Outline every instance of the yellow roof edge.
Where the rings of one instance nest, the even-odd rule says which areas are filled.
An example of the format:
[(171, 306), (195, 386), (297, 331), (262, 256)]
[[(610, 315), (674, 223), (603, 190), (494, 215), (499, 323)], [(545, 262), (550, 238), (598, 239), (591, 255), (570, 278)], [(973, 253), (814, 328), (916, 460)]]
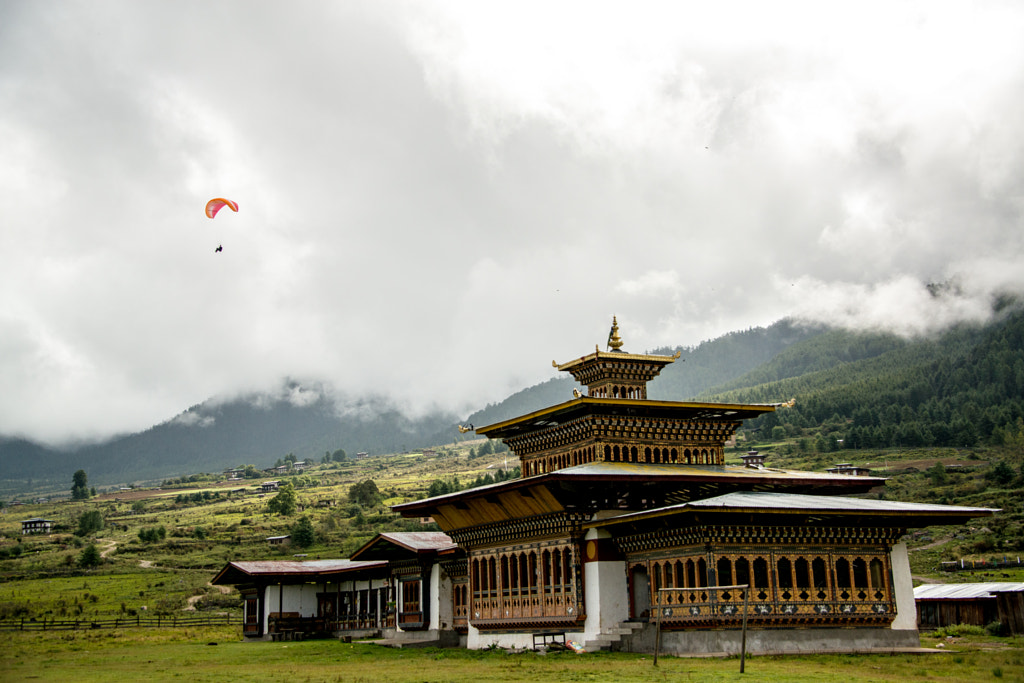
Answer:
[(675, 356), (670, 356), (646, 354), (634, 354), (618, 352), (601, 352), (598, 348), (595, 352), (573, 359), (562, 364), (552, 361), (552, 366), (561, 371), (568, 369), (589, 360), (598, 360), (602, 358), (610, 358), (618, 360), (654, 360), (660, 363), (666, 364), (674, 362), (679, 356), (678, 352)]
[(774, 412), (777, 407), (773, 404), (740, 404), (651, 400), (600, 398), (583, 396), (520, 416), (475, 429), (476, 433), (481, 434), (500, 428), (555, 412), (577, 402), (599, 405), (616, 405), (633, 406), (637, 405), (657, 407), (700, 408), (709, 408), (725, 410), (748, 410), (753, 408), (760, 409), (764, 412)]

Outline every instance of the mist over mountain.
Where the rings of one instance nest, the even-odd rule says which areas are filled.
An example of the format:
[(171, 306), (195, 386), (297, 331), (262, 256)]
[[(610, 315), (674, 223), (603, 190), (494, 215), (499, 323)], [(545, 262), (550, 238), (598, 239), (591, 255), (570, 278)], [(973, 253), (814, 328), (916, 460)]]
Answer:
[(106, 442), (64, 450), (47, 448), (22, 439), (0, 440), (0, 482), (10, 491), (12, 480), (38, 487), (48, 482), (64, 483), (76, 469), (86, 469), (92, 485), (107, 485), (214, 471), (248, 463), (264, 469), (289, 452), (301, 459), (317, 458), (340, 448), (351, 454), (361, 451), (377, 454), (448, 442), (454, 437), (457, 415), (434, 413), (411, 419), (384, 398), (374, 397), (355, 399), (339, 396), (319, 385), (288, 382), (277, 395), (253, 394), (229, 399), (213, 399), (192, 407), (166, 422), (136, 434), (123, 436)]
[[(828, 437), (833, 447), (865, 447), (998, 444), (1024, 434), (1024, 314), (1017, 305), (1002, 310), (990, 324), (960, 324), (941, 334), (909, 339), (884, 332), (850, 331), (783, 320), (769, 326), (734, 332), (692, 347), (658, 348), (649, 353), (681, 355), (649, 385), (650, 398), (773, 403), (797, 397), (796, 407), (767, 415), (744, 426), (768, 434), (780, 427), (780, 434)], [(101, 443), (59, 450), (16, 438), (0, 438), (0, 495), (47, 488), (63, 490), (76, 469), (85, 469), (93, 485), (104, 486), (208, 472), (249, 463), (264, 469), (286, 454), (318, 459), (340, 448), (350, 453), (386, 454), (447, 444), (461, 437), (454, 426), (461, 421), (481, 427), (570, 400), (575, 381), (568, 375), (525, 388), (460, 420), (459, 416), (439, 411), (412, 417), (382, 397), (353, 397), (316, 382), (285, 381), (277, 392), (207, 400), (148, 430)]]

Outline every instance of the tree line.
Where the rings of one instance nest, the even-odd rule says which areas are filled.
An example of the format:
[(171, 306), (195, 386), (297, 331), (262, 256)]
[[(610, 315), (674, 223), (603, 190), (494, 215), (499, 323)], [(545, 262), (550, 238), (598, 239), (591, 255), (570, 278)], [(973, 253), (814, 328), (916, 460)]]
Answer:
[(796, 406), (769, 413), (746, 423), (745, 429), (758, 432), (761, 439), (790, 436), (817, 430), (827, 447), (864, 448), (942, 446), (1012, 445), (1024, 442), (1024, 314), (1018, 313), (985, 328), (963, 325), (933, 340), (908, 341), (885, 335), (860, 335), (836, 330), (788, 349), (770, 363), (733, 384), (742, 386), (709, 393), (705, 398), (732, 402), (765, 403), (797, 398)]

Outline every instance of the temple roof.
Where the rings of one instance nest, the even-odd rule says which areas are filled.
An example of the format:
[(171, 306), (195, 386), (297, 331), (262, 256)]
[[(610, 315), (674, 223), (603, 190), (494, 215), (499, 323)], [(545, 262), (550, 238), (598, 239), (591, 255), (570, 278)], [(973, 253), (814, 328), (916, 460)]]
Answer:
[(762, 404), (739, 404), (620, 399), (608, 398), (595, 398), (583, 396), (521, 416), (476, 429), (476, 433), (492, 438), (507, 438), (557, 426), (590, 414), (595, 414), (619, 417), (626, 416), (633, 417), (670, 418), (682, 420), (711, 420), (734, 421), (753, 418), (776, 409), (776, 405)]
[(648, 527), (653, 523), (676, 525), (676, 521), (668, 522), (668, 518), (683, 515), (702, 518), (710, 513), (718, 524), (723, 516), (735, 521), (756, 521), (761, 524), (798, 524), (809, 526), (818, 523), (826, 523), (840, 518), (856, 520), (856, 525), (910, 527), (962, 523), (972, 518), (991, 515), (999, 510), (988, 508), (902, 502), (872, 499), (770, 492), (734, 492), (707, 499), (691, 501), (658, 509), (628, 513), (588, 523), (587, 527), (630, 525), (640, 527)]
[(484, 524), (505, 522), (545, 514), (571, 511), (585, 513), (616, 509), (630, 510), (658, 508), (699, 499), (707, 499), (725, 492), (782, 490), (793, 493), (863, 493), (884, 483), (885, 479), (874, 477), (853, 477), (845, 475), (738, 466), (632, 463), (616, 462), (591, 462), (535, 476), (512, 480), (394, 506), (394, 510), (408, 517), (430, 515), (446, 531)]
[(617, 362), (636, 361), (648, 364), (664, 366), (674, 362), (680, 355), (671, 356), (640, 354), (634, 354), (618, 351), (601, 351), (596, 348), (593, 353), (588, 354), (561, 364), (552, 360), (552, 366), (561, 371), (571, 371), (579, 366), (602, 360), (608, 360)]

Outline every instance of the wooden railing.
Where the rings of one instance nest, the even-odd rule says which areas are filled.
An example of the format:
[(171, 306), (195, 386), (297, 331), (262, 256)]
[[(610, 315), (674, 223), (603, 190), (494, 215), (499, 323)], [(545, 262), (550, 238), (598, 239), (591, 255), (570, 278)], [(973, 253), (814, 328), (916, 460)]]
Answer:
[(241, 615), (218, 614), (213, 615), (132, 617), (123, 617), (103, 619), (79, 619), (71, 620), (43, 619), (39, 620), (33, 619), (10, 620), (0, 621), (0, 631), (61, 630), (84, 630), (106, 628), (163, 628), (209, 626), (242, 625)]
[(749, 588), (749, 596), (744, 595), (745, 591), (729, 587), (702, 587), (683, 591), (679, 589), (661, 589), (655, 595), (655, 608), (660, 608), (663, 624), (668, 627), (694, 625), (711, 620), (719, 622), (740, 619), (745, 597), (749, 605), (749, 618), (755, 621), (796, 622), (830, 622), (855, 618), (873, 620), (891, 620), (895, 613), (895, 605), (889, 596), (882, 592), (864, 587), (838, 588), (834, 590), (810, 587), (778, 588), (774, 590), (756, 587)]

